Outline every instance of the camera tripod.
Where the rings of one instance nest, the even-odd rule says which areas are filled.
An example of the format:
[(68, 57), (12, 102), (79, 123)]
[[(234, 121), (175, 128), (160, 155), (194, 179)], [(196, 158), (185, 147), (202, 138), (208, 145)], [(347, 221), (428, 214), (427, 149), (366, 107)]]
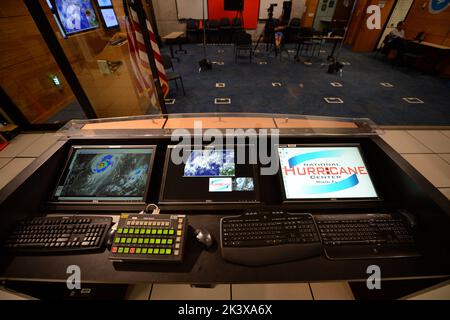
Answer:
[[(264, 38), (269, 39), (266, 43), (266, 52), (270, 51), (269, 50), (269, 46), (272, 45), (275, 56), (276, 57), (277, 57), (279, 52), (280, 54), (280, 59), (281, 57), (281, 51), (284, 51), (280, 48), (278, 48), (276, 44), (275, 33), (275, 23), (273, 17), (273, 11), (275, 6), (278, 6), (275, 4), (271, 4), (269, 8), (267, 9), (268, 13), (268, 19), (267, 19), (265, 24), (264, 29), (261, 33), (254, 48), (255, 52), (258, 48), (261, 42)], [(286, 49), (286, 51), (289, 56), (289, 53)]]

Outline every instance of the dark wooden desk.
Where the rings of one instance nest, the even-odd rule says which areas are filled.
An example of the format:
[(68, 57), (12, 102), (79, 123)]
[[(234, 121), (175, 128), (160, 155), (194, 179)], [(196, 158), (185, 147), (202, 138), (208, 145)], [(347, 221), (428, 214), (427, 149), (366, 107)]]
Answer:
[[(295, 58), (298, 62), (299, 58), (299, 51), (303, 41), (318, 41), (316, 40), (324, 41), (333, 41), (334, 45), (333, 44), (332, 52), (328, 55), (327, 60), (331, 60), (334, 59), (334, 56), (337, 45), (343, 38), (342, 36), (335, 36), (331, 37), (327, 36), (314, 36), (310, 37), (300, 37), (298, 40)], [(312, 59), (312, 54), (311, 57)]]
[(176, 59), (179, 63), (180, 59), (180, 58), (174, 56), (173, 44), (178, 42), (178, 47), (179, 47), (175, 52), (175, 53), (182, 52), (186, 54), (188, 52), (184, 49), (182, 49), (181, 38), (183, 36), (184, 32), (171, 32), (171, 33), (161, 38), (169, 45), (170, 50), (171, 58)]

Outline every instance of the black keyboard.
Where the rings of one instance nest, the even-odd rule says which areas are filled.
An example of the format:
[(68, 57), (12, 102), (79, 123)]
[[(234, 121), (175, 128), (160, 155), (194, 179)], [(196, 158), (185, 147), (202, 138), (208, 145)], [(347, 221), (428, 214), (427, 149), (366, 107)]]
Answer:
[(406, 222), (399, 216), (388, 214), (341, 214), (339, 215), (316, 215), (315, 218), (327, 257), (331, 259), (354, 259), (377, 258), (411, 257), (419, 255), (415, 247), (415, 242), (410, 228)]
[(13, 232), (5, 242), (4, 247), (9, 251), (16, 253), (43, 253), (47, 254), (54, 253), (66, 253), (73, 252), (97, 250), (101, 248), (103, 244), (105, 236), (112, 223), (112, 218), (108, 217), (86, 216), (49, 216), (27, 219), (19, 222), (17, 226)]
[(291, 214), (278, 211), (269, 211), (267, 212), (248, 212), (240, 216), (227, 217), (221, 218), (221, 254), (224, 259), (231, 262), (244, 265), (263, 265), (272, 264), (296, 260), (319, 255), (322, 253), (322, 248), (313, 217), (309, 214)]

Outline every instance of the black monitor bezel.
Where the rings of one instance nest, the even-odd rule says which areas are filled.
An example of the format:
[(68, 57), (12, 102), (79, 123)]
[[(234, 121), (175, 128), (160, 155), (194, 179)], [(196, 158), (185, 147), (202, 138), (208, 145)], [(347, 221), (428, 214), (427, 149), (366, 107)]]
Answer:
[[(131, 205), (136, 205), (145, 204), (148, 196), (152, 171), (153, 169), (157, 145), (74, 145), (70, 147), (66, 161), (57, 181), (54, 188), (52, 190), (48, 204), (59, 205), (108, 205), (112, 204)], [(147, 176), (148, 176), (142, 200), (97, 200), (93, 199), (87, 200), (62, 200), (60, 201), (55, 199), (55, 193), (72, 160), (76, 150), (80, 150), (83, 149), (151, 149), (152, 151), (147, 172)]]
[(97, 3), (93, 0), (89, 0), (93, 8), (95, 16), (96, 16), (98, 22), (98, 26), (78, 31), (68, 33), (62, 22), (61, 18), (56, 5), (56, 0), (50, 0), (50, 4), (51, 3), (53, 8), (50, 8), (53, 15), (56, 20), (56, 21), (60, 28), (64, 33), (63, 37), (66, 38), (76, 35), (94, 31), (100, 29), (101, 27), (101, 23), (99, 17), (99, 12), (97, 12), (97, 7), (98, 9)]
[[(312, 144), (306, 143), (304, 144), (281, 144), (277, 145), (277, 149), (278, 165), (279, 170), (278, 175), (282, 190), (283, 203), (288, 204), (317, 203), (321, 202), (326, 203), (343, 203), (366, 202), (379, 202), (383, 200), (383, 199), (380, 195), (379, 189), (376, 181), (373, 177), (370, 167), (362, 150), (360, 143), (314, 143)], [(285, 147), (289, 148), (296, 147), (325, 147), (356, 147), (366, 168), (374, 189), (378, 197), (349, 198), (309, 198), (287, 199), (286, 192), (283, 179), (281, 166), (281, 162), (279, 156), (279, 152), (278, 148), (283, 148)]]
[[(253, 175), (255, 192), (256, 196), (256, 201), (208, 201), (206, 198), (205, 201), (188, 201), (179, 199), (171, 200), (164, 200), (164, 193), (166, 186), (166, 182), (168, 166), (170, 160), (171, 150), (180, 145), (167, 145), (162, 179), (161, 184), (160, 194), (159, 195), (158, 204), (167, 205), (199, 205), (222, 204), (261, 204), (260, 195), (260, 191), (258, 169), (258, 163), (252, 164), (253, 168)], [(238, 146), (247, 146), (250, 148), (252, 145), (255, 149), (255, 154), (257, 154), (257, 150), (256, 145), (247, 144), (234, 144), (233, 147), (235, 151)], [(203, 151), (204, 147), (217, 147), (219, 146), (201, 145), (189, 145), (192, 151), (196, 147), (201, 147)], [(227, 149), (227, 145), (219, 145), (223, 149)]]

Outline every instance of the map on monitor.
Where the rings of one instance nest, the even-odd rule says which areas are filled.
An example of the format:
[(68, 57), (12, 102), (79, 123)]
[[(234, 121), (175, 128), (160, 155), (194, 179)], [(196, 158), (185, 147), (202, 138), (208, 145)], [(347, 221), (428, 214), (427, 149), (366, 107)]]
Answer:
[(330, 200), (349, 199), (376, 199), (378, 196), (373, 184), (367, 168), (361, 155), (359, 146), (280, 146), (278, 150), (281, 174), (286, 201), (287, 200), (330, 199)]
[(203, 150), (192, 150), (184, 167), (184, 177), (210, 177), (233, 176), (235, 175), (235, 161), (234, 150), (224, 150), (207, 149)]
[(151, 172), (155, 150), (155, 146), (73, 146), (69, 159), (53, 195), (53, 200), (61, 202), (81, 202), (85, 201), (92, 202), (112, 201), (117, 202), (144, 202), (147, 192), (149, 179)]
[[(198, 146), (186, 151), (185, 159), (180, 163), (172, 160), (172, 155), (179, 155), (183, 152), (180, 146), (170, 145), (167, 150), (164, 172), (163, 183), (160, 196), (160, 203), (226, 203), (257, 202), (259, 201), (256, 164), (244, 163), (237, 162), (237, 146), (229, 148), (224, 146), (214, 148)], [(239, 145), (240, 151), (247, 155), (255, 150), (248, 145)]]
[(99, 27), (98, 19), (91, 0), (55, 0), (56, 11), (65, 34), (69, 35), (89, 30), (95, 29)]

